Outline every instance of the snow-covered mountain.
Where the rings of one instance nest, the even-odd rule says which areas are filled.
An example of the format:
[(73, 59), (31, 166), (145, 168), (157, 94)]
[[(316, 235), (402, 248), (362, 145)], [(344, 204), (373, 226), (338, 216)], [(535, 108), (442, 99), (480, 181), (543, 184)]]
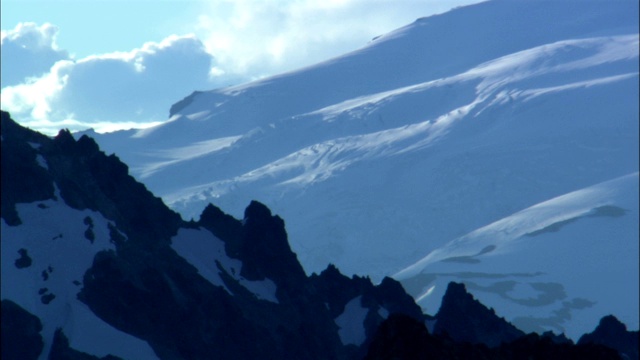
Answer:
[(378, 325), (391, 313), (403, 313), (418, 321), (423, 321), (425, 316), (399, 283), (389, 278), (374, 286), (368, 278), (343, 276), (334, 266), (308, 278), (289, 246), (283, 221), (262, 204), (253, 201), (247, 208), (242, 221), (230, 217), (212, 205), (206, 206), (198, 222), (185, 222), (131, 177), (126, 166), (113, 156), (106, 156), (89, 137), (76, 140), (65, 130), (53, 139), (21, 127), (2, 111), (2, 211), (1, 215), (2, 275), (2, 358), (7, 360), (50, 359), (127, 359), (134, 360), (157, 359), (355, 359), (363, 356)]
[(265, 203), (286, 220), (292, 246), (308, 273), (319, 271), (331, 262), (347, 273), (367, 274), (375, 280), (395, 273), (431, 313), (439, 304), (426, 293), (441, 294), (446, 276), (462, 279), (487, 295), (481, 299), (490, 306), (514, 305), (504, 315), (528, 329), (566, 331), (572, 338), (595, 327), (598, 318), (610, 313), (620, 316), (632, 329), (638, 329), (638, 95), (639, 62), (638, 2), (634, 0), (602, 1), (519, 1), (497, 0), (459, 8), (444, 14), (428, 17), (375, 39), (361, 50), (303, 69), (235, 87), (194, 93), (172, 106), (169, 121), (151, 129), (92, 135), (106, 152), (114, 152), (129, 165), (134, 176), (186, 217), (196, 217), (208, 201), (237, 217), (252, 198)]
[(203, 210), (199, 221), (185, 222), (129, 175), (127, 167), (114, 156), (106, 156), (91, 138), (84, 136), (76, 141), (68, 131), (62, 131), (53, 139), (19, 126), (3, 111), (1, 115), (2, 171), (1, 233), (2, 261), (2, 360), (232, 359), (374, 359), (427, 357), (437, 359), (481, 357), (485, 359), (523, 358), (535, 354), (544, 360), (637, 358), (639, 333), (630, 331), (613, 316), (603, 318), (593, 332), (581, 337), (579, 345), (554, 334), (526, 334), (474, 299), (463, 284), (449, 283), (437, 315), (426, 316), (398, 282), (387, 277), (377, 286), (364, 277), (346, 277), (332, 264), (319, 274), (307, 276), (289, 246), (283, 220), (259, 202), (251, 202), (240, 221), (210, 204)]

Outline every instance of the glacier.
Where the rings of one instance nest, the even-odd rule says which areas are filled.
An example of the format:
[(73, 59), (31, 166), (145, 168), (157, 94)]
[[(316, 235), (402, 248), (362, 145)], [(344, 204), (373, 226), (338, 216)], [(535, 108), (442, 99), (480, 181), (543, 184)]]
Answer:
[[(308, 273), (318, 272), (332, 262), (348, 274), (366, 274), (375, 280), (394, 273), (429, 312), (436, 312), (442, 289), (439, 279), (455, 272), (459, 279), (477, 267), (488, 277), (465, 281), (483, 292), (482, 302), (499, 309), (512, 305), (504, 316), (526, 330), (554, 330), (575, 336), (595, 327), (598, 318), (612, 312), (633, 329), (638, 329), (638, 216), (637, 187), (623, 185), (619, 193), (604, 192), (600, 206), (583, 199), (580, 212), (563, 199), (618, 179), (637, 179), (639, 144), (639, 68), (638, 3), (634, 1), (493, 1), (456, 8), (450, 12), (424, 18), (376, 39), (357, 51), (305, 68), (237, 86), (193, 93), (174, 105), (166, 123), (147, 129), (92, 135), (105, 151), (114, 153), (130, 166), (132, 174), (186, 218), (196, 217), (209, 201), (238, 218), (249, 201), (260, 200), (286, 219), (291, 245)], [(479, 235), (508, 224), (518, 236), (503, 247)], [(539, 221), (535, 211), (549, 207), (558, 204), (554, 217)], [(464, 245), (464, 252), (453, 251), (454, 244)], [(534, 261), (545, 262), (538, 270)]]

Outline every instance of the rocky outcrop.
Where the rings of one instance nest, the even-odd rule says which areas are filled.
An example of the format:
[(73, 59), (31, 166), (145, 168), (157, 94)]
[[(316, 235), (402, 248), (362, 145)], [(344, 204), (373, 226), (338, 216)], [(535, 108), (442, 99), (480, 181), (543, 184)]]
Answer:
[(451, 282), (448, 286), (439, 310), (435, 317), (434, 334), (441, 334), (445, 333), (454, 340), (460, 342), (467, 342), (475, 344), (485, 344), (491, 347), (497, 346), (504, 342), (510, 342), (523, 336), (525, 334), (503, 318), (497, 316), (494, 310), (488, 308), (475, 299), (466, 290), (464, 284)]
[(321, 274), (314, 274), (310, 277), (309, 286), (313, 295), (326, 305), (332, 318), (336, 318), (345, 313), (347, 304), (354, 301), (366, 311), (363, 323), (366, 340), (359, 347), (351, 346), (350, 352), (354, 358), (362, 358), (370, 344), (370, 340), (376, 330), (389, 314), (403, 314), (419, 321), (424, 321), (425, 317), (418, 306), (397, 281), (387, 277), (376, 287), (369, 278), (356, 276), (348, 277), (340, 273), (334, 265), (329, 265)]
[(436, 359), (441, 358), (442, 354), (438, 353), (438, 348), (442, 347), (436, 338), (430, 335), (424, 323), (416, 321), (412, 318), (408, 316), (399, 314), (394, 314), (382, 323), (376, 332), (368, 351), (365, 360), (392, 359), (410, 359), (431, 358)]
[(43, 348), (43, 340), (41, 335), (42, 327), (41, 320), (12, 301), (3, 299), (1, 303), (1, 310), (2, 320), (1, 325), (2, 343), (1, 358), (5, 360), (24, 360), (37, 359)]
[(76, 209), (89, 209), (100, 212), (107, 218), (114, 221), (120, 230), (136, 242), (145, 242), (150, 245), (165, 241), (175, 234), (182, 221), (179, 215), (166, 207), (160, 198), (153, 196), (143, 184), (137, 182), (128, 172), (128, 167), (113, 154), (108, 156), (100, 150), (94, 140), (84, 135), (76, 141), (68, 131), (62, 130), (52, 141), (44, 142), (40, 152), (49, 165), (49, 171), (60, 190), (61, 196), (68, 205)]
[(568, 343), (573, 345), (573, 341), (571, 339), (567, 338), (565, 334), (564, 333), (558, 334), (556, 334), (551, 331), (546, 331), (548, 332), (544, 332), (541, 336), (547, 338), (548, 338), (555, 343), (560, 344)]
[[(339, 334), (336, 309), (345, 307), (346, 299), (338, 301), (332, 310), (325, 305), (330, 296), (323, 291), (333, 289), (361, 297), (369, 314), (361, 326), (371, 334), (389, 310), (405, 308), (407, 313), (421, 317), (419, 309), (397, 283), (389, 279), (376, 287), (367, 279), (343, 277), (335, 268), (332, 277), (320, 276), (322, 284), (307, 276), (288, 244), (284, 221), (259, 202), (249, 203), (242, 221), (228, 216), (212, 205), (205, 208), (199, 221), (185, 222), (129, 175), (127, 167), (116, 156), (104, 154), (90, 137), (82, 136), (76, 141), (68, 131), (62, 131), (53, 139), (39, 135), (14, 123), (7, 114), (3, 112), (2, 145), (12, 151), (3, 152), (3, 194), (6, 186), (14, 192), (11, 199), (2, 198), (3, 213), (8, 225), (16, 227), (19, 223), (14, 204), (56, 197), (72, 209), (97, 211), (109, 221), (110, 237), (116, 249), (97, 252), (90, 267), (85, 271), (77, 296), (95, 315), (115, 328), (147, 342), (161, 359), (251, 359), (255, 358), (338, 359), (354, 358), (366, 349), (366, 343), (344, 344)], [(172, 239), (180, 228), (188, 229), (201, 228), (209, 230), (224, 244), (225, 255), (242, 263), (238, 275), (217, 264), (222, 285), (215, 285), (203, 277), (195, 266), (177, 254), (171, 246)], [(269, 281), (275, 283), (275, 298), (270, 301), (258, 297), (245, 287), (245, 282)], [(59, 331), (52, 341), (54, 354), (70, 358), (81, 358), (92, 355), (79, 353), (69, 348), (65, 335)], [(21, 184), (6, 175), (19, 166), (25, 176), (36, 176), (42, 184)], [(92, 220), (85, 217), (82, 224), (86, 227), (83, 237), (90, 241), (94, 238)], [(39, 194), (36, 188), (50, 189)]]
[(273, 216), (266, 206), (256, 201), (252, 201), (245, 211), (243, 222), (243, 237), (230, 256), (238, 258), (244, 264), (241, 275), (250, 280), (262, 280), (268, 277), (286, 289), (299, 289), (304, 283), (306, 279), (305, 273), (296, 256), (290, 248), (284, 222), (279, 216)]
[(37, 159), (38, 153), (36, 149), (40, 144), (50, 142), (50, 138), (22, 127), (12, 120), (7, 112), (1, 111), (0, 116), (2, 134), (1, 151), (3, 155), (0, 174), (2, 193), (2, 203), (0, 213), (1, 217), (10, 225), (17, 225), (21, 223), (15, 208), (15, 203), (27, 203), (51, 198), (55, 195), (51, 176), (46, 169), (38, 164)]
[(103, 357), (99, 357), (84, 353), (74, 349), (69, 346), (68, 338), (66, 337), (61, 329), (57, 329), (54, 334), (53, 343), (48, 356), (48, 360), (122, 360), (121, 358), (110, 355)]
[(314, 292), (323, 299), (331, 312), (332, 316), (336, 316), (343, 312), (346, 303), (357, 296), (362, 295), (363, 297), (362, 303), (374, 310), (384, 309), (389, 313), (402, 313), (417, 319), (425, 318), (420, 309), (397, 281), (387, 277), (377, 286), (374, 286), (370, 279), (365, 277), (354, 276), (350, 278), (340, 273), (338, 269), (333, 265), (329, 265), (325, 270), (318, 275), (314, 273), (310, 278), (310, 285)]
[(602, 318), (594, 331), (584, 335), (579, 339), (578, 344), (584, 345), (589, 344), (597, 344), (606, 346), (611, 348), (617, 350), (624, 359), (639, 359), (639, 354), (638, 350), (640, 340), (638, 331), (628, 331), (625, 325), (621, 322), (613, 315), (609, 315)]
[(368, 352), (364, 359), (368, 360), (397, 359), (431, 359), (435, 360), (464, 359), (496, 360), (517, 359), (544, 360), (592, 359), (607, 360), (621, 359), (616, 351), (601, 345), (590, 344), (586, 345), (576, 345), (569, 343), (558, 344), (548, 337), (543, 337), (536, 334), (530, 334), (508, 343), (502, 343), (499, 347), (490, 348), (484, 344), (476, 344), (455, 341), (445, 334), (436, 335), (430, 334), (424, 324), (410, 317), (394, 313), (379, 328), (374, 337)]
[(174, 104), (170, 107), (169, 116), (170, 117), (171, 117), (185, 108), (190, 105), (197, 96), (203, 92), (199, 91), (194, 91), (193, 93)]
[(25, 203), (54, 198), (54, 184), (58, 187), (61, 197), (73, 209), (89, 209), (100, 212), (107, 218), (116, 222), (118, 229), (137, 241), (156, 243), (173, 235), (182, 220), (179, 215), (166, 207), (160, 198), (155, 197), (141, 184), (128, 174), (128, 167), (114, 155), (107, 155), (99, 149), (94, 140), (85, 135), (76, 141), (68, 130), (63, 130), (53, 139), (20, 126), (12, 120), (7, 112), (1, 112), (2, 145), (2, 218), (10, 225), (18, 225), (20, 221), (15, 212), (15, 203)]

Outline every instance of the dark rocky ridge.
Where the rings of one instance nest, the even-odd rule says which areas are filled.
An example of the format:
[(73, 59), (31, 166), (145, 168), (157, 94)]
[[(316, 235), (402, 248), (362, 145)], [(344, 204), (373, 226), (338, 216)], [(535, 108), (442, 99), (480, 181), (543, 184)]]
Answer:
[(55, 195), (51, 175), (43, 168), (37, 165), (37, 151), (28, 143), (45, 143), (51, 141), (45, 136), (22, 127), (10, 119), (9, 114), (1, 111), (1, 126), (3, 137), (1, 145), (2, 159), (0, 179), (1, 177), (2, 201), (0, 216), (10, 225), (19, 225), (21, 221), (16, 212), (15, 203), (27, 203), (51, 198)]
[(37, 317), (31, 314), (15, 303), (11, 300), (3, 299), (1, 303), (1, 307), (2, 323), (1, 321), (2, 342), (1, 359), (19, 359), (26, 360), (37, 359), (44, 346), (42, 337), (40, 333), (42, 330), (42, 323)]
[(535, 360), (610, 360), (621, 359), (620, 355), (614, 350), (605, 346), (596, 344), (576, 345), (569, 343), (558, 344), (548, 337), (542, 337), (536, 334), (529, 334), (510, 342), (503, 343), (499, 346), (490, 348), (486, 344), (455, 341), (445, 334), (436, 335), (430, 334), (424, 324), (410, 317), (400, 314), (393, 314), (382, 323), (374, 337), (365, 360), (400, 359), (429, 359), (438, 360), (461, 359), (492, 360), (522, 359)]
[(122, 360), (121, 358), (110, 355), (103, 357), (99, 357), (84, 353), (71, 348), (69, 345), (69, 341), (61, 329), (57, 329), (54, 334), (53, 343), (48, 356), (48, 360)]
[(203, 92), (199, 91), (194, 91), (193, 93), (174, 104), (170, 107), (169, 116), (170, 118), (178, 112), (190, 105), (197, 96)]
[[(117, 250), (97, 252), (91, 267), (86, 270), (81, 289), (77, 295), (97, 316), (118, 329), (148, 342), (159, 357), (164, 359), (267, 358), (344, 359), (357, 357), (365, 351), (365, 346), (342, 345), (334, 319), (352, 298), (331, 299), (331, 310), (325, 304), (330, 296), (325, 289), (363, 297), (369, 310), (366, 332), (371, 334), (381, 321), (378, 310), (383, 307), (421, 317), (418, 307), (393, 279), (375, 287), (369, 279), (343, 277), (336, 269), (308, 278), (289, 246), (283, 220), (273, 215), (267, 207), (257, 202), (250, 203), (242, 221), (232, 218), (211, 205), (204, 210), (198, 222), (185, 222), (129, 175), (127, 167), (116, 156), (103, 154), (92, 139), (85, 136), (75, 140), (68, 131), (62, 131), (52, 139), (19, 126), (4, 111), (2, 115), (3, 191), (10, 188), (12, 196), (2, 197), (2, 217), (11, 227), (21, 224), (14, 204), (55, 198), (57, 188), (62, 201), (74, 209), (96, 211), (116, 224), (111, 233)], [(271, 279), (277, 286), (277, 303), (259, 299), (240, 284), (233, 275), (220, 268), (220, 275), (229, 291), (204, 279), (195, 267), (177, 254), (171, 247), (171, 238), (182, 228), (202, 227), (209, 230), (224, 242), (227, 255), (242, 262), (241, 276), (249, 280)], [(56, 353), (85, 356), (69, 348), (63, 333), (58, 332), (56, 339)], [(46, 161), (47, 169), (37, 162), (38, 155)], [(32, 177), (39, 179), (32, 182), (21, 179)]]
[(626, 359), (639, 359), (639, 349), (640, 335), (638, 331), (628, 331), (625, 325), (612, 315), (602, 317), (599, 324), (593, 332), (583, 335), (578, 341), (578, 345), (597, 344), (604, 345), (616, 350)]
[[(99, 212), (116, 225), (110, 231), (117, 250), (99, 252), (85, 273), (81, 289), (76, 295), (100, 318), (118, 329), (146, 341), (161, 359), (356, 359), (368, 354), (401, 354), (402, 348), (392, 344), (410, 339), (422, 339), (419, 348), (430, 343), (444, 347), (444, 354), (495, 354), (497, 350), (487, 347), (512, 342), (521, 332), (473, 299), (462, 285), (452, 284), (443, 301), (443, 307), (436, 317), (436, 335), (425, 334), (424, 321), (427, 317), (397, 281), (387, 278), (375, 286), (368, 278), (343, 276), (332, 264), (320, 274), (306, 275), (288, 244), (284, 221), (262, 204), (254, 201), (247, 207), (244, 220), (237, 220), (212, 205), (206, 206), (199, 221), (185, 222), (129, 175), (127, 167), (115, 156), (102, 153), (93, 140), (85, 136), (76, 141), (68, 131), (62, 131), (53, 139), (21, 127), (11, 120), (8, 113), (2, 112), (2, 217), (9, 227), (22, 224), (14, 205), (55, 198), (57, 186), (61, 200), (74, 209), (89, 209)], [(197, 269), (171, 249), (171, 240), (179, 228), (198, 228), (208, 229), (224, 243), (226, 255), (242, 262), (241, 276), (249, 280), (272, 280), (277, 286), (275, 303), (259, 299), (223, 268), (218, 267), (226, 288), (213, 285), (199, 274)], [(39, 320), (7, 299), (3, 299), (3, 338), (16, 337), (15, 343), (26, 344), (35, 352), (42, 352)], [(334, 319), (344, 313), (347, 303), (358, 297), (367, 314), (363, 323), (366, 340), (360, 345), (343, 345)], [(59, 330), (54, 337), (49, 359), (89, 359), (98, 358), (70, 348), (63, 332)], [(541, 344), (555, 351), (550, 337), (520, 337), (520, 353), (504, 353), (506, 357), (531, 351)], [(3, 359), (23, 359), (28, 357), (6, 353), (3, 345)], [(19, 321), (5, 323), (5, 309)], [(47, 168), (38, 164), (39, 155), (46, 160)], [(405, 317), (392, 316), (385, 322), (385, 314), (404, 314)], [(390, 340), (392, 350), (383, 349)], [(569, 349), (576, 348), (572, 343), (565, 343)], [(597, 330), (595, 338), (603, 338)]]
[(466, 290), (465, 285), (451, 282), (443, 298), (441, 306), (435, 317), (436, 321), (434, 328), (434, 334), (440, 334), (445, 333), (457, 342), (466, 342), (474, 344), (485, 344), (491, 347), (497, 346), (504, 342), (509, 342), (526, 335), (503, 318), (498, 317), (493, 309), (489, 309), (476, 300)]
[[(3, 111), (1, 114), (2, 140), (2, 188), (3, 192), (1, 217), (10, 225), (18, 225), (20, 220), (15, 213), (15, 203), (25, 203), (54, 198), (54, 183), (56, 184), (65, 203), (76, 210), (89, 209), (103, 213), (105, 217), (115, 222), (120, 230), (139, 241), (146, 241), (151, 244), (170, 239), (182, 221), (179, 215), (166, 207), (160, 198), (155, 197), (141, 184), (128, 174), (128, 167), (114, 155), (107, 156), (100, 150), (94, 140), (85, 135), (76, 141), (68, 130), (63, 130), (53, 139), (20, 126), (11, 119), (9, 114)], [(39, 155), (46, 159), (48, 170), (38, 165), (35, 158)]]

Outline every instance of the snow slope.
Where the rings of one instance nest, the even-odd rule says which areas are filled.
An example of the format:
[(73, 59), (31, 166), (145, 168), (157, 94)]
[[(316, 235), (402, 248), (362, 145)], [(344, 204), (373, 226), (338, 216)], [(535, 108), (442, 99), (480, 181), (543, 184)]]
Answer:
[[(638, 1), (506, 1), (496, 0), (456, 9), (447, 13), (426, 18), (378, 38), (360, 50), (311, 67), (235, 87), (193, 94), (173, 106), (171, 119), (151, 129), (94, 135), (102, 148), (127, 162), (135, 176), (187, 218), (197, 216), (208, 201), (239, 218), (251, 198), (265, 203), (286, 220), (291, 245), (308, 272), (317, 272), (333, 262), (346, 273), (368, 274), (375, 279), (398, 272), (451, 241), (536, 204), (638, 171)], [(557, 263), (572, 277), (578, 267), (551, 241), (545, 252), (558, 252)], [(618, 231), (626, 236), (637, 235), (637, 223), (625, 221)], [(637, 252), (624, 252), (618, 261), (637, 267)], [(637, 290), (632, 278), (617, 278), (621, 285)], [(580, 221), (600, 224), (601, 217), (588, 217)], [(581, 333), (592, 330), (593, 323), (580, 328)], [(636, 204), (625, 210), (638, 213)], [(612, 260), (601, 258), (603, 267)]]
[[(48, 358), (55, 330), (60, 327), (69, 340), (69, 345), (77, 350), (98, 356), (114, 355), (127, 359), (158, 359), (155, 353), (146, 342), (117, 329), (100, 319), (76, 296), (82, 287), (83, 277), (87, 269), (91, 267), (95, 254), (101, 250), (116, 249), (110, 241), (108, 224), (114, 225), (99, 213), (88, 210), (80, 211), (71, 208), (61, 200), (47, 200), (34, 203), (17, 205), (17, 211), (23, 222), (20, 226), (8, 226), (3, 219), (1, 229), (2, 245), (2, 298), (11, 300), (41, 320), (43, 326), (42, 335), (45, 344), (40, 359)], [(17, 267), (16, 260), (23, 258), (20, 250), (26, 250), (25, 256), (32, 260), (28, 267)], [(93, 241), (87, 233), (89, 229), (93, 235)]]
[(640, 269), (637, 257), (639, 250), (638, 215), (638, 172), (566, 194), (535, 205), (453, 240), (434, 250), (421, 260), (394, 275), (426, 310), (437, 309), (449, 281), (464, 282), (480, 301), (493, 307), (515, 325), (525, 331), (565, 333), (575, 340), (584, 333), (584, 328), (595, 327), (603, 316), (612, 313), (633, 329), (638, 327), (639, 279)]

